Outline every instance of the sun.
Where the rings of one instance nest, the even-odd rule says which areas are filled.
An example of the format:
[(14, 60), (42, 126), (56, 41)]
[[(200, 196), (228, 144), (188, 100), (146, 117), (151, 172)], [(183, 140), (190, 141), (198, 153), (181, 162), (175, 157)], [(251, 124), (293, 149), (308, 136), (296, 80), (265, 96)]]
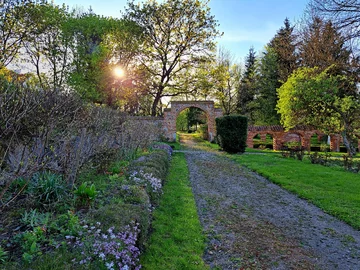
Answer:
[(124, 77), (125, 73), (125, 71), (120, 67), (115, 67), (114, 70), (114, 74), (116, 77), (120, 77), (118, 78)]

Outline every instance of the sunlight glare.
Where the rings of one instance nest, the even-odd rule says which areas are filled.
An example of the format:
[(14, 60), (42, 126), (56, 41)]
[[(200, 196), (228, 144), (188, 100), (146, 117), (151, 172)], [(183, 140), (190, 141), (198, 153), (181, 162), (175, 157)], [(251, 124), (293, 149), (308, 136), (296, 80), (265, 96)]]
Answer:
[(114, 70), (114, 72), (115, 76), (120, 78), (124, 76), (125, 75), (125, 71), (120, 67), (116, 67)]

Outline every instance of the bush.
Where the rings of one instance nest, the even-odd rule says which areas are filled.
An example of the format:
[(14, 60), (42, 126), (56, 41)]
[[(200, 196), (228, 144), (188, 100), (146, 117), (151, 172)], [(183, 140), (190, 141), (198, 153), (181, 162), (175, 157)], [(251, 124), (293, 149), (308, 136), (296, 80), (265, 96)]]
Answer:
[(233, 153), (241, 152), (241, 153), (245, 152), (247, 136), (248, 122), (247, 118), (243, 116), (235, 115), (223, 116), (225, 117), (216, 118), (216, 124), (217, 134), (216, 136), (217, 142), (224, 150), (228, 152)]

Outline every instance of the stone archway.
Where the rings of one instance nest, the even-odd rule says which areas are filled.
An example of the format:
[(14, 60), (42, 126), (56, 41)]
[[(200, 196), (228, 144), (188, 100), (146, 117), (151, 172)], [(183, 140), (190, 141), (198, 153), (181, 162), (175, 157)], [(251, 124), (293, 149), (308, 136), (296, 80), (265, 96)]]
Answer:
[(165, 133), (165, 137), (170, 141), (176, 141), (176, 120), (180, 112), (187, 108), (194, 107), (198, 108), (202, 110), (206, 113), (207, 117), (208, 129), (209, 137), (209, 141), (213, 141), (215, 134), (216, 136), (216, 131), (215, 118), (223, 116), (223, 112), (222, 109), (216, 108), (214, 106), (214, 101), (171, 101), (171, 108), (164, 109), (164, 120), (163, 125)]

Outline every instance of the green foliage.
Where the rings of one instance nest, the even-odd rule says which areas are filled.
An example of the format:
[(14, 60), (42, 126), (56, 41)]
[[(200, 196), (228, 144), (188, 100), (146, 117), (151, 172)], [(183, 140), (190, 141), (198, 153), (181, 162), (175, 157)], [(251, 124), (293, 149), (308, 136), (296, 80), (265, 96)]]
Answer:
[[(139, 246), (143, 249), (146, 244), (148, 240), (151, 221), (150, 212), (149, 214), (148, 205), (133, 204), (127, 203), (116, 203), (114, 202), (96, 210), (92, 210), (89, 214), (89, 219), (94, 222), (99, 222), (104, 225), (109, 226), (113, 226), (117, 229), (120, 229), (124, 227), (134, 221), (138, 222), (140, 225)], [(103, 229), (108, 229), (104, 227)]]
[(256, 93), (256, 72), (257, 64), (256, 53), (253, 47), (251, 47), (248, 54), (246, 58), (244, 74), (241, 80), (241, 82), (238, 88), (238, 93), (237, 97), (238, 99), (237, 106), (237, 110), (239, 114), (245, 115), (249, 117), (249, 120), (252, 120), (252, 114), (254, 110), (252, 102), (253, 104), (254, 97)]
[(94, 201), (96, 197), (97, 193), (96, 189), (94, 184), (91, 184), (89, 187), (87, 182), (83, 182), (79, 187), (74, 190), (74, 194), (77, 202), (79, 206), (81, 206), (90, 207), (90, 206)]
[(206, 100), (209, 97), (216, 100), (226, 116), (236, 112), (238, 90), (242, 75), (242, 65), (234, 61), (230, 51), (220, 48), (217, 54), (216, 60), (211, 62), (210, 64), (206, 64), (198, 73), (198, 77), (197, 84), (194, 85), (196, 93), (202, 98)]
[(50, 226), (50, 230), (56, 233), (59, 233), (65, 236), (68, 235), (74, 236), (78, 235), (81, 226), (80, 225), (78, 216), (73, 212), (69, 210), (67, 213), (59, 215), (51, 222)]
[(182, 111), (178, 114), (176, 121), (176, 130), (179, 131), (187, 131), (189, 129), (187, 115), (187, 111), (190, 109), (186, 109)]
[(66, 186), (66, 182), (63, 179), (61, 175), (55, 174), (51, 172), (41, 172), (35, 174), (32, 178), (30, 184), (29, 191), (31, 195), (35, 197), (36, 203), (45, 208), (50, 208), (54, 207), (58, 203), (63, 203), (68, 197), (68, 191)]
[(216, 127), (217, 133), (216, 138), (218, 143), (225, 151), (233, 153), (241, 152), (245, 152), (247, 136), (248, 122), (247, 118), (243, 116), (237, 115), (230, 115), (219, 118), (216, 118)]
[(8, 252), (4, 250), (2, 246), (0, 246), (0, 265), (4, 263), (5, 263), (5, 260), (6, 262), (8, 256)]
[(21, 247), (23, 254), (22, 253), (22, 258), (25, 263), (30, 263), (33, 259), (33, 258), (42, 254), (42, 252), (40, 248), (41, 244), (45, 242), (46, 241), (45, 232), (44, 228), (40, 227), (36, 227), (31, 230), (27, 231), (26, 231), (16, 236), (16, 241)]
[[(94, 102), (105, 103), (113, 107), (120, 98), (126, 103), (129, 98), (124, 95), (119, 96), (115, 93), (120, 93), (124, 92), (124, 85), (117, 81), (112, 71), (116, 65), (126, 68), (137, 53), (141, 41), (142, 29), (132, 22), (118, 19), (99, 16), (90, 12), (77, 17), (73, 17), (68, 20), (64, 26), (64, 31), (74, 40), (74, 45), (72, 49), (74, 56), (74, 60), (73, 65), (76, 67), (71, 74), (69, 78), (69, 82), (81, 96), (85, 100)], [(133, 79), (132, 74), (130, 68), (127, 72), (127, 79)], [(110, 58), (112, 62), (110, 65)]]
[(281, 122), (287, 129), (295, 127), (297, 125), (306, 125), (315, 126), (326, 133), (341, 133), (344, 139), (344, 143), (350, 153), (354, 154), (355, 152), (351, 142), (359, 128), (360, 119), (359, 117), (360, 107), (359, 96), (355, 92), (345, 96), (341, 88), (343, 84), (348, 82), (347, 78), (343, 76), (331, 76), (330, 74), (332, 67), (323, 71), (316, 68), (300, 68), (294, 71), (287, 81), (278, 90), (279, 99), (277, 105), (277, 109), (281, 116)]
[(171, 164), (170, 171), (164, 189), (164, 194), (160, 202), (160, 206), (154, 213), (154, 218), (153, 225), (154, 231), (152, 234), (147, 248), (141, 259), (142, 266), (146, 269), (207, 269), (202, 259), (205, 246), (205, 241), (199, 221), (196, 209), (196, 204), (191, 189), (185, 157), (183, 153), (176, 153), (173, 157)]
[(298, 58), (296, 54), (296, 36), (294, 32), (294, 26), (291, 26), (287, 17), (284, 21), (284, 26), (280, 28), (274, 38), (269, 42), (268, 47), (276, 56), (277, 68), (274, 70), (268, 70), (271, 72), (277, 72), (277, 79), (280, 84), (277, 88), (288, 79), (291, 74), (298, 66)]
[(28, 0), (23, 1), (13, 0), (7, 0), (1, 2), (0, 7), (0, 39), (2, 43), (0, 50), (0, 69), (9, 64), (14, 60), (21, 48), (22, 44), (27, 38), (30, 33), (34, 31), (34, 27), (33, 23), (29, 18), (29, 14), (28, 9), (32, 7), (34, 1)]
[(145, 205), (149, 205), (150, 202), (148, 193), (147, 192), (143, 186), (137, 185), (127, 185), (129, 186), (124, 186), (122, 194), (121, 194), (124, 198), (124, 202), (127, 203), (136, 205), (137, 204)]
[(50, 218), (50, 213), (40, 213), (35, 209), (33, 209), (29, 211), (25, 211), (22, 215), (20, 222), (28, 228), (30, 229), (34, 229), (36, 227), (45, 227), (49, 224)]
[(182, 131), (188, 131), (197, 130), (198, 125), (205, 124), (206, 122), (206, 113), (202, 110), (196, 107), (190, 107), (180, 112), (176, 120), (176, 126), (177, 130)]
[(329, 153), (322, 154), (318, 152), (313, 152), (315, 153), (310, 153), (309, 156), (310, 162), (313, 164), (327, 165), (329, 160), (331, 156)]
[(279, 82), (278, 57), (274, 49), (268, 46), (263, 53), (262, 57), (259, 61), (259, 66), (258, 68), (259, 72), (257, 81), (258, 91), (258, 95), (254, 103), (256, 110), (254, 114), (255, 120), (255, 125), (274, 125), (279, 124), (279, 116), (276, 111), (277, 97), (277, 93), (276, 89), (282, 84)]
[[(215, 48), (215, 39), (219, 34), (216, 21), (212, 15), (206, 1), (188, 0), (170, 0), (162, 2), (152, 1), (147, 1), (139, 5), (134, 1), (129, 1), (126, 13), (126, 17), (135, 22), (144, 29), (144, 46), (142, 46), (141, 61), (142, 70), (147, 70), (151, 76), (148, 77), (148, 88), (151, 94), (154, 98), (151, 108), (151, 114), (154, 116), (159, 113), (158, 108), (159, 103), (162, 97), (169, 96), (175, 96), (187, 90), (185, 83), (189, 78), (195, 76), (196, 72), (188, 72), (189, 68), (195, 71), (202, 63), (209, 61), (209, 56), (206, 54), (198, 54), (199, 51), (212, 52)], [(158, 61), (162, 59), (165, 61)]]

